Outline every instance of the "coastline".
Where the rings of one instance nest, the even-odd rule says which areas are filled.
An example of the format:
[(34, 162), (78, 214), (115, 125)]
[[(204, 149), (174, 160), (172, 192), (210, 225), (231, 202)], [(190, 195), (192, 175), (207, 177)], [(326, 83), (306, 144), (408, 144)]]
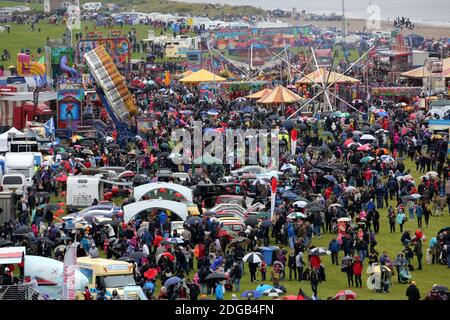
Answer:
[[(405, 29), (401, 30), (401, 34), (406, 35), (413, 34), (419, 34), (426, 38), (440, 39), (445, 37), (450, 38), (450, 26), (442, 25), (438, 25), (424, 24), (420, 23), (415, 25), (415, 27), (413, 30)], [(295, 26), (299, 26), (307, 24), (312, 24), (316, 25), (320, 27), (331, 27), (342, 28), (342, 21), (315, 21), (297, 20), (290, 18), (281, 18), (282, 21), (287, 22)], [(362, 19), (346, 18), (347, 26), (347, 31), (353, 32), (358, 31), (363, 31), (364, 27), (366, 27), (366, 19)], [(383, 20), (381, 23), (381, 30), (393, 30), (393, 21)]]

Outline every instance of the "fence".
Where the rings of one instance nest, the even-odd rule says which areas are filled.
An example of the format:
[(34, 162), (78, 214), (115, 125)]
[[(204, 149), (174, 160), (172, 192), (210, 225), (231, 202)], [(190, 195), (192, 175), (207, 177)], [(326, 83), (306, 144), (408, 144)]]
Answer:
[(43, 298), (39, 294), (39, 292), (34, 289), (31, 284), (27, 284), (11, 285), (4, 285), (0, 286), (0, 300), (40, 300)]

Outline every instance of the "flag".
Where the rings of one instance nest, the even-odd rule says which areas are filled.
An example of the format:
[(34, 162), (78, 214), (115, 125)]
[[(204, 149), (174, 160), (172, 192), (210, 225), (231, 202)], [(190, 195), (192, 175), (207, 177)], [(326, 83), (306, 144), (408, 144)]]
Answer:
[(271, 182), (271, 215), (271, 219), (273, 222), (273, 218), (275, 206), (275, 198), (277, 187), (277, 179), (274, 177), (272, 177)]
[(76, 290), (75, 281), (75, 276), (77, 253), (77, 249), (76, 251), (77, 245), (73, 244), (67, 246), (64, 258), (63, 281), (62, 300), (75, 300), (75, 294)]
[(295, 155), (296, 151), (296, 147), (298, 132), (296, 129), (293, 129), (291, 132), (291, 154), (294, 155)]
[(47, 136), (51, 136), (55, 134), (55, 129), (53, 117), (46, 122), (44, 126), (45, 130), (45, 135)]

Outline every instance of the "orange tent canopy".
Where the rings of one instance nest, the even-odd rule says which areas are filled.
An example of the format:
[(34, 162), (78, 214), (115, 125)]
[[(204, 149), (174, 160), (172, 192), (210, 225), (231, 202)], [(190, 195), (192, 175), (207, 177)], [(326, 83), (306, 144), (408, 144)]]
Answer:
[(298, 101), (303, 100), (303, 98), (286, 88), (282, 86), (278, 86), (268, 94), (262, 97), (258, 100), (257, 101), (258, 103), (267, 104), (280, 104), (297, 102)]
[(268, 94), (272, 92), (272, 90), (270, 89), (266, 88), (254, 93), (247, 96), (246, 97), (246, 98), (253, 99), (259, 99)]

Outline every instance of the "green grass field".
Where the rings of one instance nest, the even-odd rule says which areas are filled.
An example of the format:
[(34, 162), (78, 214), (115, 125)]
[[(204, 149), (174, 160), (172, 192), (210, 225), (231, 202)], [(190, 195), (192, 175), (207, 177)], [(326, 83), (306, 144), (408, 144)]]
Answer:
[[(424, 221), (422, 229), (427, 239), (423, 244), (424, 257), (423, 258), (423, 271), (412, 271), (412, 280), (415, 280), (423, 298), (434, 284), (438, 284), (450, 286), (450, 269), (442, 265), (428, 265), (425, 260), (425, 254), (431, 237), (435, 236), (438, 231), (442, 228), (450, 225), (450, 215), (446, 207), (444, 216), (440, 217), (430, 217), (429, 227), (426, 227)], [(341, 272), (340, 266), (331, 265), (331, 256), (321, 257), (325, 267), (326, 277), (326, 281), (319, 284), (318, 290), (318, 294), (321, 299), (325, 299), (336, 294), (339, 290), (348, 289), (347, 278), (345, 273)], [(400, 241), (401, 234), (397, 224), (396, 229), (397, 233), (390, 234), (387, 216), (387, 208), (379, 209), (380, 213), (380, 232), (376, 237), (378, 244), (375, 249), (381, 254), (385, 250), (393, 261), (396, 256), (402, 249), (402, 245)], [(372, 300), (404, 300), (408, 298), (405, 296), (407, 284), (398, 284), (396, 275), (392, 277), (392, 286), (389, 293), (386, 294), (373, 292), (367, 288), (365, 284), (369, 275), (365, 274), (367, 267), (367, 261), (365, 261), (363, 275), (362, 274), (363, 288), (351, 288), (357, 295), (357, 299)], [(301, 287), (307, 294), (312, 295), (312, 291), (309, 281), (298, 282), (285, 280), (281, 284), (286, 287), (289, 294), (296, 295)], [(254, 289), (262, 282), (250, 283), (248, 271), (241, 282), (241, 292), (250, 289)], [(313, 245), (327, 247), (331, 239), (334, 235), (325, 234), (322, 238), (313, 240)], [(422, 174), (416, 171), (414, 163), (408, 160), (404, 163), (411, 172), (416, 182)], [(409, 230), (413, 232), (417, 229), (417, 221), (410, 221), (408, 220), (404, 226), (404, 230)], [(417, 261), (415, 258), (412, 263), (417, 269)], [(270, 278), (269, 281), (263, 282), (271, 285)], [(227, 293), (227, 299), (232, 296)], [(341, 252), (339, 258), (344, 257)], [(394, 200), (391, 205), (395, 206)], [(286, 276), (289, 276), (287, 269)], [(259, 272), (258, 279), (261, 279)], [(266, 272), (269, 276), (270, 271)]]
[(22, 1), (1, 1), (0, 3), (0, 7), (8, 7), (25, 6), (30, 7), (31, 11), (38, 12), (40, 12), (44, 10), (44, 8), (43, 4), (35, 3), (26, 4)]

